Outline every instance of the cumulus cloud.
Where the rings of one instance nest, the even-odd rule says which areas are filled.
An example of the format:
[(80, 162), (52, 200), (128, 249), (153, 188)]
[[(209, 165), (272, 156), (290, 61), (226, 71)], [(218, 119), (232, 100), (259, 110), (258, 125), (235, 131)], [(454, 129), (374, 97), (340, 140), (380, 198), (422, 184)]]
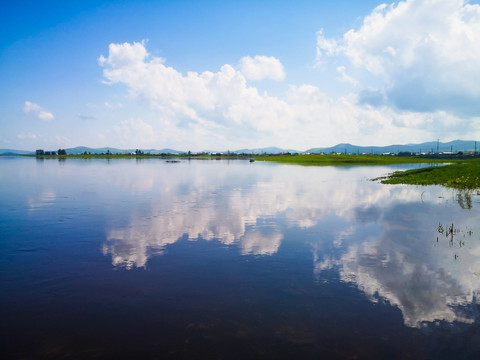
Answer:
[[(146, 41), (139, 42), (141, 43), (135, 42), (132, 44), (127, 43), (121, 44), (109, 44), (109, 55), (107, 59), (103, 55), (99, 57), (98, 61), (101, 66), (108, 64), (114, 67), (119, 67), (133, 65), (138, 64), (149, 55), (148, 54), (145, 47)], [(162, 58), (156, 58), (156, 61), (163, 62)]]
[(248, 80), (256, 80), (271, 79), (276, 81), (280, 81), (285, 79), (285, 72), (283, 66), (279, 60), (275, 57), (259, 56), (258, 55), (252, 58), (248, 56), (244, 57), (240, 60), (239, 65), (240, 70)]
[(54, 115), (52, 113), (36, 104), (26, 100), (23, 109), (24, 113), (32, 113), (39, 119), (45, 121), (50, 121), (54, 119)]
[(383, 82), (383, 91), (388, 101), (399, 109), (426, 112), (431, 112), (439, 110), (452, 111), (462, 115), (477, 115), (480, 111), (480, 69), (477, 65), (480, 60), (480, 6), (463, 0), (436, 0), (432, 1), (409, 0), (390, 5), (382, 4), (365, 17), (360, 29), (347, 31), (341, 39), (329, 39), (324, 36), (323, 31), (317, 32), (317, 60), (324, 63), (327, 57), (343, 55), (355, 66), (381, 78)]
[(262, 131), (271, 129), (274, 125), (278, 128), (285, 128), (291, 119), (288, 106), (285, 102), (265, 94), (260, 95), (256, 88), (247, 86), (247, 80), (243, 74), (232, 66), (227, 64), (221, 67), (220, 71), (215, 73), (207, 71), (202, 73), (188, 72), (185, 76), (173, 68), (165, 65), (163, 59), (151, 56), (146, 50), (143, 43), (110, 44), (108, 57), (100, 57), (99, 64), (105, 67), (103, 74), (109, 84), (122, 83), (127, 85), (132, 96), (146, 100), (152, 108), (160, 112), (164, 123), (174, 123), (179, 126), (200, 127), (205, 130), (214, 132), (221, 136), (228, 133), (235, 127), (237, 137), (250, 138), (252, 129)]
[[(463, 137), (466, 131), (471, 135), (479, 132), (480, 128), (469, 118), (462, 119), (442, 110), (428, 112), (420, 114), (412, 111), (400, 111), (388, 106), (388, 94), (372, 88), (370, 94), (364, 93), (333, 99), (322, 93), (318, 87), (306, 84), (291, 86), (283, 98), (271, 96), (267, 92), (260, 93), (256, 87), (248, 85), (246, 74), (227, 63), (216, 72), (190, 72), (183, 74), (172, 67), (167, 66), (164, 59), (153, 56), (147, 52), (144, 43), (123, 44), (110, 44), (108, 57), (100, 56), (99, 63), (104, 67), (103, 74), (107, 84), (125, 84), (131, 97), (147, 104), (157, 115), (157, 126), (162, 129), (163, 134), (170, 134), (169, 138), (188, 139), (190, 146), (206, 147), (249, 146), (257, 147), (278, 144), (302, 150), (312, 147), (347, 140), (359, 144), (387, 144), (393, 142), (416, 142), (438, 137), (445, 138), (441, 131), (448, 131), (450, 138)], [(345, 81), (353, 83), (357, 81), (348, 75), (345, 66), (339, 66), (337, 70)], [(376, 107), (369, 101), (372, 97), (378, 99)]]

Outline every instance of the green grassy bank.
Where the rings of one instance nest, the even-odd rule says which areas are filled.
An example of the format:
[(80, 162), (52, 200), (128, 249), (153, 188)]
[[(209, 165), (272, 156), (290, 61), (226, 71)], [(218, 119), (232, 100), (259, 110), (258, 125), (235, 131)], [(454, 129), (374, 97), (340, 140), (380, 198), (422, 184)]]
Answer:
[(268, 161), (293, 164), (306, 165), (383, 165), (396, 164), (419, 163), (437, 163), (454, 162), (459, 160), (452, 160), (408, 157), (367, 155), (294, 155), (280, 155), (276, 156), (261, 156), (255, 157), (256, 160), (261, 161)]
[(426, 185), (440, 185), (460, 189), (480, 189), (480, 159), (476, 159), (474, 160), (469, 160), (459, 164), (454, 164), (450, 165), (409, 170), (401, 172), (395, 172), (380, 182), (387, 184), (403, 184)]
[(455, 163), (450, 165), (430, 167), (412, 170), (395, 172), (386, 178), (375, 179), (387, 184), (441, 185), (461, 189), (480, 189), (480, 159), (436, 159), (428, 158), (381, 156), (367, 155), (301, 155), (295, 156), (281, 155), (279, 156), (273, 156), (257, 157), (256, 160), (260, 160), (303, 165), (372, 165), (408, 164), (415, 163)]

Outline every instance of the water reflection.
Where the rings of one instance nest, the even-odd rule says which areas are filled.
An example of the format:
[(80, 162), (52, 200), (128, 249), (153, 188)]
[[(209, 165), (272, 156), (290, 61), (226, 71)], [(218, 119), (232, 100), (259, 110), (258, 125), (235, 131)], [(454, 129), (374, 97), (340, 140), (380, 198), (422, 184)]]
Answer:
[[(414, 202), (395, 204), (384, 209), (377, 222), (376, 233), (365, 236), (358, 227), (353, 234), (348, 234), (349, 241), (344, 246), (344, 250), (337, 258), (317, 256), (315, 260), (315, 273), (320, 277), (323, 270), (336, 267), (343, 281), (354, 284), (374, 302), (382, 300), (398, 307), (402, 312), (405, 325), (412, 327), (422, 327), (423, 323), (439, 320), (454, 322), (472, 323), (478, 316), (478, 303), (477, 294), (480, 288), (479, 280), (480, 268), (480, 240), (471, 230), (471, 226), (477, 226), (473, 219), (455, 208), (433, 203), (420, 204)], [(454, 219), (457, 229), (465, 229), (457, 233), (463, 239), (455, 243), (447, 236), (438, 236), (432, 219)]]
[[(387, 168), (307, 168), (257, 164), (252, 165), (218, 166), (193, 164), (176, 164), (167, 169), (144, 168), (139, 178), (123, 177), (117, 185), (141, 200), (129, 213), (128, 224), (112, 226), (107, 232), (103, 253), (111, 256), (113, 266), (126, 268), (145, 267), (151, 256), (164, 254), (166, 248), (180, 239), (215, 241), (238, 248), (242, 256), (256, 255), (273, 256), (278, 252), (287, 235), (290, 241), (307, 242), (312, 250), (314, 275), (321, 279), (327, 270), (336, 270), (342, 282), (356, 285), (372, 302), (385, 301), (397, 307), (402, 311), (405, 325), (412, 327), (421, 327), (426, 323), (441, 321), (471, 323), (478, 318), (478, 299), (480, 268), (480, 229), (477, 223), (479, 208), (472, 199), (476, 194), (458, 193), (439, 187), (388, 186), (368, 181), (369, 178), (389, 172)], [(463, 246), (438, 237), (436, 232), (439, 222), (446, 223), (454, 222), (456, 228), (462, 229)]]
[[(271, 255), (277, 251), (283, 238), (280, 228), (285, 225), (302, 229), (314, 227), (326, 217), (333, 216), (356, 222), (376, 221), (382, 208), (393, 202), (419, 199), (420, 192), (413, 188), (389, 188), (365, 181), (342, 181), (346, 173), (345, 169), (323, 168), (320, 173), (316, 169), (299, 167), (293, 172), (287, 167), (270, 166), (253, 168), (244, 166), (234, 167), (217, 166), (214, 172), (208, 167), (184, 165), (167, 173), (143, 172), (133, 178), (123, 177), (118, 184), (123, 190), (139, 196), (154, 188), (161, 190), (131, 211), (128, 225), (109, 229), (106, 242), (103, 248), (104, 254), (112, 254), (113, 264), (129, 268), (145, 266), (150, 255), (162, 253), (165, 246), (172, 244), (185, 236), (189, 239), (217, 240), (227, 245), (237, 244), (241, 249), (242, 254)], [(360, 179), (367, 179), (368, 170), (355, 170)]]
[(480, 189), (476, 190), (466, 189), (462, 189), (457, 191), (457, 201), (460, 206), (464, 209), (472, 209), (472, 197), (474, 198), (479, 196), (480, 194)]
[(28, 197), (27, 200), (30, 211), (33, 211), (46, 206), (50, 206), (54, 205), (56, 200), (56, 196), (55, 192), (51, 189), (47, 189), (49, 190), (44, 190), (38, 194), (35, 194)]

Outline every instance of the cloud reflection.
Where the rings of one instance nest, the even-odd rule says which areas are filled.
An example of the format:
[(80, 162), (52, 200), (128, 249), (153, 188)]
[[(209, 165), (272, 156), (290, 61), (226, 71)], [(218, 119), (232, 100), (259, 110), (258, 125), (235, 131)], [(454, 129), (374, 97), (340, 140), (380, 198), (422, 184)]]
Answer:
[[(113, 228), (108, 231), (103, 253), (112, 255), (113, 265), (129, 268), (145, 266), (150, 255), (161, 254), (166, 246), (174, 243), (185, 236), (190, 240), (202, 239), (207, 240), (215, 239), (227, 245), (237, 244), (244, 255), (271, 255), (277, 252), (283, 238), (279, 225), (286, 223), (289, 227), (310, 228), (327, 216), (334, 215), (354, 220), (359, 209), (371, 207), (372, 202), (382, 205), (386, 203), (421, 197), (418, 191), (413, 189), (396, 191), (368, 182), (337, 181), (345, 176), (346, 170), (329, 167), (318, 173), (318, 169), (298, 167), (294, 173), (287, 167), (216, 166), (213, 173), (210, 165), (185, 164), (170, 168), (168, 173), (142, 170), (142, 182), (150, 185), (142, 188), (147, 195), (153, 189), (159, 189), (147, 203), (132, 209), (127, 226)], [(128, 191), (136, 197), (143, 196), (138, 187), (128, 183), (128, 179), (137, 182), (137, 177), (125, 177), (118, 184), (124, 191)], [(366, 177), (365, 169), (357, 168), (355, 176)]]
[(38, 194), (33, 195), (27, 198), (27, 202), (30, 210), (32, 211), (40, 209), (47, 206), (52, 206), (55, 204), (56, 198), (56, 194), (53, 190), (49, 189), (50, 190), (45, 190)]
[[(307, 241), (312, 246), (315, 274), (320, 277), (323, 271), (335, 269), (343, 282), (354, 284), (373, 302), (384, 301), (402, 310), (405, 326), (421, 327), (426, 323), (438, 321), (472, 323), (478, 316), (477, 312), (480, 270), (480, 243), (478, 235), (467, 237), (467, 229), (473, 229), (474, 234), (480, 233), (478, 226), (474, 221), (480, 209), (472, 205), (466, 209), (458, 205), (456, 195), (449, 190), (439, 187), (386, 186), (366, 180), (391, 170), (379, 167), (338, 168), (328, 167), (323, 168), (262, 165), (247, 166), (242, 163), (231, 165), (195, 162), (166, 169), (143, 170), (144, 183), (149, 185), (140, 189), (122, 180), (121, 188), (129, 190), (134, 198), (127, 222), (120, 226), (112, 226), (107, 232), (103, 253), (112, 256), (112, 265), (125, 268), (144, 267), (151, 256), (163, 254), (166, 248), (180, 239), (218, 241), (229, 246), (236, 246), (242, 256), (257, 255), (270, 256), (276, 254), (280, 248), (287, 229), (302, 241)], [(446, 224), (452, 222), (461, 230), (460, 236), (465, 236), (465, 246), (449, 242), (444, 236), (436, 242), (438, 222)]]
[[(403, 315), (405, 325), (412, 327), (421, 327), (426, 323), (438, 321), (472, 323), (479, 317), (476, 305), (480, 303), (477, 297), (480, 287), (478, 280), (480, 272), (480, 244), (476, 237), (470, 236), (468, 231), (472, 226), (472, 218), (457, 206), (439, 206), (435, 204), (419, 204), (414, 202), (394, 205), (384, 209), (378, 223), (378, 233), (369, 234), (361, 241), (350, 241), (344, 246), (342, 254), (333, 258), (329, 255), (321, 257), (316, 251), (315, 272), (320, 276), (323, 270), (337, 268), (342, 281), (355, 284), (372, 301), (384, 300), (399, 308)], [(446, 223), (446, 219), (453, 220), (459, 231), (457, 240), (451, 242), (442, 234), (435, 232), (433, 216)], [(362, 237), (362, 229), (357, 227), (353, 238)], [(357, 211), (360, 221), (364, 220), (363, 211)], [(463, 246), (460, 240), (467, 244)]]

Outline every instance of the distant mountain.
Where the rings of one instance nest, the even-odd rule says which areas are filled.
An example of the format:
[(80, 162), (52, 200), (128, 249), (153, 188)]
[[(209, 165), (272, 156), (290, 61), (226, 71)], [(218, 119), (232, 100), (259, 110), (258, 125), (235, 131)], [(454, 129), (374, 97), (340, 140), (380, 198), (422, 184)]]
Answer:
[(32, 155), (36, 153), (32, 151), (19, 150), (9, 149), (0, 149), (0, 155)]
[(241, 149), (233, 151), (235, 153), (239, 154), (243, 153), (248, 154), (270, 154), (287, 153), (285, 152), (294, 153), (302, 153), (297, 150), (289, 149), (284, 149), (277, 147), (266, 147), (264, 148), (245, 149)]
[[(164, 148), (159, 150), (155, 149), (151, 149), (141, 150), (142, 152), (152, 154), (159, 154), (157, 153), (164, 154), (182, 154), (187, 153), (184, 151), (180, 151), (168, 148)], [(132, 150), (133, 152), (136, 150)]]
[[(231, 151), (231, 153), (260, 154), (297, 153), (324, 153), (328, 154), (333, 152), (338, 153), (360, 154), (365, 153), (377, 154), (388, 153), (410, 152), (415, 153), (423, 152), (427, 153), (432, 152), (437, 152), (437, 142), (434, 141), (417, 144), (412, 144), (380, 146), (358, 146), (347, 143), (343, 143), (330, 147), (322, 147), (312, 148), (305, 151), (300, 151), (292, 149), (285, 149), (277, 147), (269, 147), (248, 149), (248, 148)], [(109, 152), (116, 154), (135, 153), (136, 149), (122, 149), (109, 147), (95, 148), (81, 146), (65, 149), (68, 154), (82, 154), (86, 152), (93, 154), (100, 154)], [(438, 152), (461, 151), (475, 151), (475, 141), (454, 140), (450, 142), (438, 142)], [(187, 151), (180, 151), (168, 148), (162, 149), (140, 149), (143, 153), (150, 154), (185, 154)], [(35, 151), (18, 150), (8, 149), (0, 149), (0, 155), (34, 155)], [(477, 151), (480, 151), (480, 141), (477, 145)], [(57, 151), (57, 149), (43, 149), (47, 151)], [(203, 151), (208, 153), (220, 151)], [(222, 152), (227, 154), (227, 151)]]
[[(428, 142), (417, 144), (396, 145), (382, 146), (358, 146), (346, 143), (339, 144), (331, 147), (317, 148), (312, 148), (305, 151), (305, 153), (324, 153), (328, 154), (332, 152), (341, 153), (367, 153), (376, 154), (387, 153), (410, 152), (415, 153), (426, 152), (424, 153), (433, 152), (437, 152), (437, 141)], [(456, 140), (454, 141), (444, 143), (440, 142), (438, 144), (438, 152), (461, 151), (475, 151), (475, 141), (470, 141)], [(477, 151), (480, 151), (480, 143), (477, 146)]]

